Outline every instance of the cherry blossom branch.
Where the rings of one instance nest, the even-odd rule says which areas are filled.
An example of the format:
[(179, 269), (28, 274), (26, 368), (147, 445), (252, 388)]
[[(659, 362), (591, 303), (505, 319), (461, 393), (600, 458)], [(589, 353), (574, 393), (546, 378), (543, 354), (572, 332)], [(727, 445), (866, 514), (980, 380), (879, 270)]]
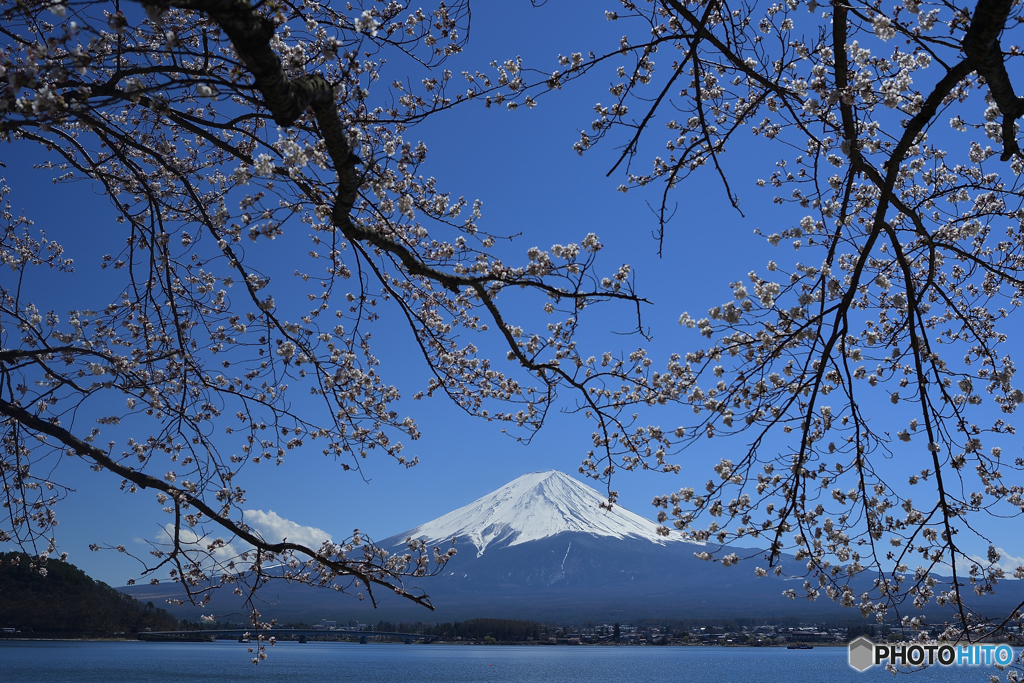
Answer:
[(1024, 99), (1016, 95), (1005, 64), (1005, 59), (999, 37), (1005, 28), (1010, 11), (1014, 4), (1013, 0), (978, 0), (967, 31), (962, 43), (963, 49), (971, 65), (985, 80), (991, 94), (1003, 115), (1002, 130), (1004, 150), (1001, 156), (1001, 161), (1007, 161), (1020, 152), (1014, 131), (1015, 121), (1024, 114)]
[[(305, 545), (288, 541), (269, 543), (208, 505), (202, 498), (162, 480), (116, 462), (100, 449), (84, 441), (59, 425), (35, 416), (16, 404), (0, 398), (0, 414), (30, 429), (54, 438), (76, 454), (92, 461), (98, 467), (109, 471), (131, 482), (142, 489), (153, 489), (165, 493), (175, 501), (176, 509), (180, 510), (179, 506), (186, 505), (197, 509), (213, 522), (262, 553), (282, 553), (297, 552), (312, 558), (338, 575), (351, 576), (363, 581), (369, 587), (373, 584), (382, 586), (429, 609), (433, 609), (428, 596), (412, 594), (393, 582), (381, 578), (348, 563), (331, 559), (323, 554)], [(181, 530), (180, 520), (174, 526), (176, 535)], [(175, 537), (175, 546), (181, 546), (181, 539)]]

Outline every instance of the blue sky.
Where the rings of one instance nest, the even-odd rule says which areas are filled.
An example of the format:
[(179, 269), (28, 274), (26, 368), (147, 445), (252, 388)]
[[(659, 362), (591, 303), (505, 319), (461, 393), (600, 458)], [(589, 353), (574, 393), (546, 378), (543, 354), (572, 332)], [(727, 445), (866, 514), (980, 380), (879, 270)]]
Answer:
[[(777, 232), (799, 221), (799, 213), (772, 204), (772, 190), (755, 186), (756, 178), (770, 175), (780, 149), (737, 145), (723, 160), (746, 217), (728, 206), (722, 186), (710, 171), (693, 177), (674, 193), (680, 208), (666, 235), (662, 259), (652, 235), (657, 223), (646, 202), (657, 203), (659, 188), (620, 194), (621, 175), (606, 176), (617, 154), (609, 144), (580, 157), (571, 149), (579, 130), (590, 126), (595, 102), (608, 100), (609, 73), (601, 72), (541, 99), (536, 109), (509, 111), (472, 102), (429, 120), (406, 135), (424, 140), (430, 152), (425, 170), (455, 195), (483, 200), (484, 223), (490, 232), (521, 235), (508, 250), (522, 259), (528, 247), (579, 241), (591, 231), (606, 244), (597, 269), (611, 274), (622, 262), (633, 265), (637, 292), (653, 303), (644, 307), (644, 323), (654, 340), (610, 334), (631, 330), (631, 310), (612, 304), (591, 313), (583, 342), (595, 354), (646, 347), (661, 366), (670, 354), (700, 346), (698, 335), (676, 324), (682, 311), (697, 315), (730, 298), (729, 283), (775, 259), (781, 264), (797, 260), (789, 247), (769, 248), (753, 231)], [(344, 472), (315, 448), (289, 456), (284, 466), (249, 465), (244, 472), (249, 507), (341, 537), (358, 527), (375, 539), (399, 533), (478, 498), (526, 472), (556, 468), (574, 475), (590, 444), (591, 424), (577, 415), (555, 414), (528, 447), (501, 433), (500, 426), (468, 417), (441, 398), (401, 404), (418, 419), (423, 438), (406, 447), (421, 463), (409, 471), (382, 455), (365, 460), (362, 475)], [(28, 168), (39, 159), (37, 148), (21, 145), (4, 148), (5, 176), (14, 189), (13, 203), (62, 240), (79, 265), (79, 276), (34, 282), (57, 309), (103, 306), (117, 291), (104, 280), (82, 281), (120, 233), (103, 198), (90, 185), (52, 186), (47, 173)], [(491, 60), (503, 61), (521, 55), (528, 65), (553, 71), (558, 53), (599, 49), (616, 41), (621, 27), (606, 21), (601, 6), (552, 0), (539, 10), (520, 2), (475, 4), (469, 48), (447, 66), (454, 71), (484, 69)], [(89, 553), (88, 543), (123, 544), (144, 553), (143, 539), (158, 537), (165, 518), (149, 494), (123, 494), (109, 474), (91, 472), (80, 463), (64, 461), (60, 467), (79, 490), (60, 506), (59, 540), (73, 562), (97, 578), (117, 586), (138, 573), (137, 564), (113, 552)], [(613, 481), (621, 505), (652, 518), (651, 498), (686, 485), (700, 487), (709, 477), (711, 464), (746, 445), (744, 438), (714, 441), (685, 452), (683, 475), (622, 474)], [(415, 358), (409, 338), (389, 320), (386, 307), (375, 336), (385, 378), (409, 397), (426, 385), (427, 371)], [(996, 526), (1003, 548), (1024, 556), (1024, 545), (1017, 546)], [(920, 468), (909, 455), (906, 462), (890, 462), (902, 475)], [(667, 429), (675, 426), (671, 409), (653, 419)], [(513, 301), (511, 313), (529, 318), (532, 314)]]

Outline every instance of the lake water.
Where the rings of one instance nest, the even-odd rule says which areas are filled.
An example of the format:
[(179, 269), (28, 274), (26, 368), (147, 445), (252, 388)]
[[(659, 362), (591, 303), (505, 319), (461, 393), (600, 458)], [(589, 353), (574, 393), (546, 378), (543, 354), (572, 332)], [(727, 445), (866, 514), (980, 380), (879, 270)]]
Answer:
[[(895, 680), (877, 666), (861, 674), (848, 666), (846, 648), (821, 648), (801, 651), (782, 648), (525, 646), (470, 646), (435, 644), (282, 643), (268, 649), (269, 658), (257, 666), (251, 665), (247, 646), (236, 642), (192, 643), (0, 641), (0, 681), (23, 683), (139, 683), (259, 681), (339, 681), (420, 683), (509, 682), (593, 683), (601, 681), (716, 683), (734, 681), (748, 683), (863, 683)], [(916, 683), (975, 681), (987, 683), (989, 675), (1000, 673), (992, 666), (935, 667), (906, 679)]]

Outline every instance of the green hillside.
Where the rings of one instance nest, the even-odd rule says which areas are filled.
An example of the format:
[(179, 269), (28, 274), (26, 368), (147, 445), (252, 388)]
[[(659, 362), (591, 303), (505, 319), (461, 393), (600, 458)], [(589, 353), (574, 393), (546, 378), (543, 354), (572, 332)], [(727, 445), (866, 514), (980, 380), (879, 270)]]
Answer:
[(162, 609), (155, 608), (152, 602), (143, 604), (101, 582), (95, 581), (72, 564), (51, 560), (46, 563), (46, 577), (30, 567), (30, 559), (25, 553), (0, 553), (0, 628), (17, 629), (23, 635), (43, 635), (62, 637), (129, 635), (146, 629), (165, 630), (180, 628), (178, 620)]

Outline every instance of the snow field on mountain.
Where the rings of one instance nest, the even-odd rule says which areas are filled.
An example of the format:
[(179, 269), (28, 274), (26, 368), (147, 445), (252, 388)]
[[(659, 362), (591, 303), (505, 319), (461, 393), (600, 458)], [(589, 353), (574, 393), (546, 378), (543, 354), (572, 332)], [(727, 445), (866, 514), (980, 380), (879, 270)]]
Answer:
[(657, 544), (684, 542), (676, 536), (663, 537), (656, 533), (657, 524), (617, 505), (610, 511), (601, 507), (606, 497), (562, 472), (552, 470), (525, 474), (499, 489), (465, 506), (401, 534), (401, 538), (423, 539), (429, 543), (443, 543), (455, 537), (466, 538), (475, 546), (479, 558), (490, 545), (508, 547), (546, 538), (564, 532), (579, 532), (604, 537), (644, 539)]

